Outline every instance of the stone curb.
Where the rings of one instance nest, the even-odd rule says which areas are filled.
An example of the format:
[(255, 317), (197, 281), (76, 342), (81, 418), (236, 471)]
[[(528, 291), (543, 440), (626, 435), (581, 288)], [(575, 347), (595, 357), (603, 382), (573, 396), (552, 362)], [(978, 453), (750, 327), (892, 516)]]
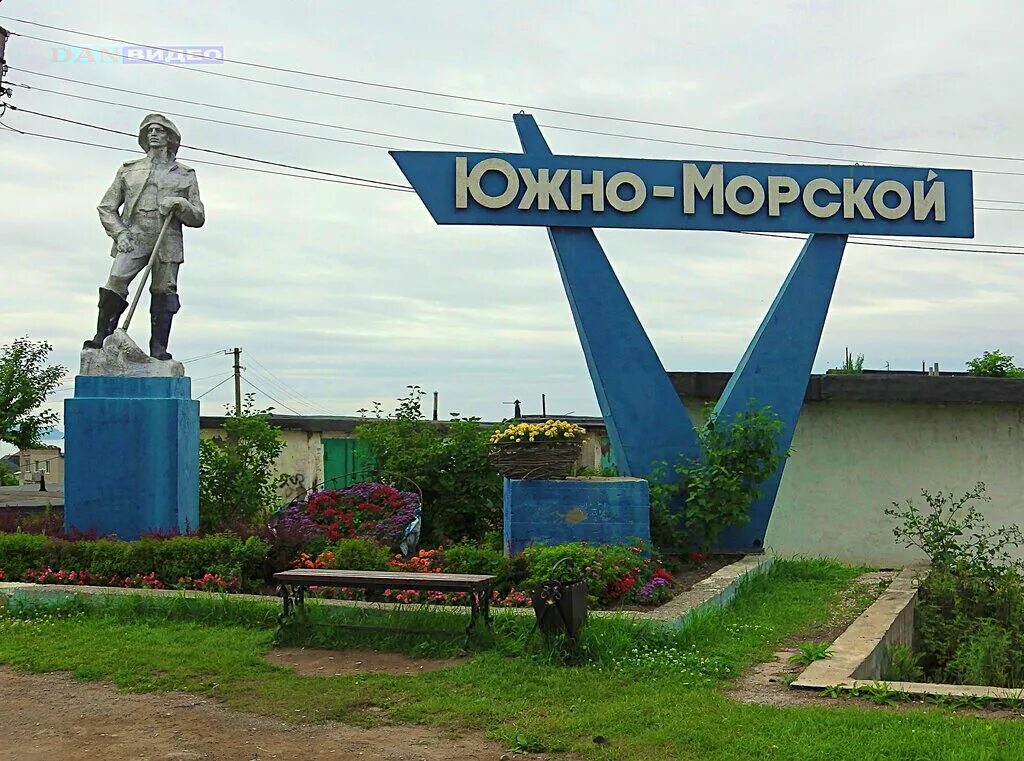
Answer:
[(916, 570), (904, 569), (896, 577), (889, 586), (831, 645), (831, 657), (811, 663), (791, 685), (795, 688), (822, 690), (827, 687), (848, 684), (867, 676), (864, 670), (874, 666), (878, 675), (884, 670), (882, 661), (891, 634), (897, 621), (911, 611), (917, 595)]
[[(663, 605), (651, 611), (588, 610), (588, 616), (603, 618), (619, 617), (668, 624), (678, 626), (697, 609), (728, 604), (745, 578), (763, 573), (772, 565), (773, 558), (761, 555), (752, 555), (724, 567)], [(59, 585), (18, 582), (0, 582), (0, 597), (11, 596), (14, 592), (37, 596), (68, 595), (128, 595), (197, 598), (213, 598), (225, 596), (221, 593), (184, 590)], [(331, 606), (392, 611), (427, 608), (433, 611), (464, 614), (466, 610), (464, 606), (419, 606), (397, 603), (323, 599), (317, 599), (318, 603)], [(271, 595), (231, 594), (226, 596), (232, 599), (279, 604), (277, 598)], [(493, 608), (492, 613), (530, 616), (534, 615), (532, 607), (520, 608)]]
[(884, 682), (881, 677), (885, 670), (888, 646), (895, 643), (911, 645), (913, 638), (913, 611), (918, 592), (917, 577), (926, 569), (905, 567), (874, 603), (865, 610), (833, 643), (831, 657), (811, 663), (790, 686), (797, 689), (823, 690), (829, 687), (859, 688), (884, 686), (888, 690), (921, 697), (928, 696), (975, 697), (1017, 701), (1024, 700), (1024, 689), (986, 686), (907, 682)]

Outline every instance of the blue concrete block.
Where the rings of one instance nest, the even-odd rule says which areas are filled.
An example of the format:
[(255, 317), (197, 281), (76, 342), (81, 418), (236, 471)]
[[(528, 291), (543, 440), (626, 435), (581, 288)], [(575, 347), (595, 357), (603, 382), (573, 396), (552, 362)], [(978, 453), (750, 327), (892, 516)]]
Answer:
[(131, 540), (149, 531), (184, 532), (198, 529), (199, 437), (199, 402), (192, 400), (190, 378), (136, 378), (97, 376), (77, 376), (74, 397), (65, 401), (65, 527)]
[(530, 544), (551, 545), (584, 541), (596, 544), (627, 543), (650, 540), (648, 481), (636, 478), (573, 478), (564, 480), (504, 480), (504, 548), (507, 555), (517, 554)]

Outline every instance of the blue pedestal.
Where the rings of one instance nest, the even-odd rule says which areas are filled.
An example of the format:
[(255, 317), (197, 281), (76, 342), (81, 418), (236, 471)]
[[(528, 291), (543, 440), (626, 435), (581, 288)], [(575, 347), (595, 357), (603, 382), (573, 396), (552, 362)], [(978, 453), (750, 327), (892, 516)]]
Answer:
[(575, 478), (563, 480), (504, 480), (504, 546), (506, 555), (517, 554), (530, 544), (550, 545), (583, 541), (598, 544), (625, 543), (650, 540), (648, 481), (636, 478)]
[(65, 525), (69, 530), (94, 531), (101, 535), (114, 534), (127, 541), (147, 532), (184, 532), (198, 529), (199, 427), (199, 403), (191, 399), (191, 378), (137, 378), (98, 376), (76, 376), (74, 398), (65, 400)]

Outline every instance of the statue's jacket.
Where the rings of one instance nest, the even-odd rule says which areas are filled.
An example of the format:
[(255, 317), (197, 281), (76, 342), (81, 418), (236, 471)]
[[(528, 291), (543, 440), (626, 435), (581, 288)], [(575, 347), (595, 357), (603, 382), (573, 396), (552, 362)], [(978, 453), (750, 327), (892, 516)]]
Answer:
[[(200, 198), (198, 184), (194, 170), (186, 165), (174, 160), (166, 174), (158, 175), (157, 200), (176, 196), (184, 199), (185, 203), (174, 213), (159, 254), (160, 260), (167, 263), (180, 263), (184, 261), (182, 237), (182, 226), (201, 227), (205, 221), (205, 210)], [(102, 226), (115, 243), (111, 246), (111, 257), (117, 257), (116, 240), (121, 232), (131, 227), (136, 205), (152, 170), (152, 161), (148, 155), (138, 159), (124, 162), (97, 208)]]

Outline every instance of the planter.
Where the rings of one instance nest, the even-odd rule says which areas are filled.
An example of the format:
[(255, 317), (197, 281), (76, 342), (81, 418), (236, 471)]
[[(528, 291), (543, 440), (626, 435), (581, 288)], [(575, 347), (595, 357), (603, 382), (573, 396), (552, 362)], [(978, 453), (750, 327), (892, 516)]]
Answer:
[(519, 480), (553, 480), (564, 479), (573, 473), (582, 448), (582, 441), (541, 441), (526, 443), (505, 443), (493, 444), (487, 457), (503, 477), (510, 479)]
[(587, 612), (587, 586), (586, 582), (565, 583), (554, 581), (547, 581), (535, 587), (532, 596), (532, 602), (539, 628), (545, 637), (565, 633), (570, 639), (574, 639), (585, 624)]

